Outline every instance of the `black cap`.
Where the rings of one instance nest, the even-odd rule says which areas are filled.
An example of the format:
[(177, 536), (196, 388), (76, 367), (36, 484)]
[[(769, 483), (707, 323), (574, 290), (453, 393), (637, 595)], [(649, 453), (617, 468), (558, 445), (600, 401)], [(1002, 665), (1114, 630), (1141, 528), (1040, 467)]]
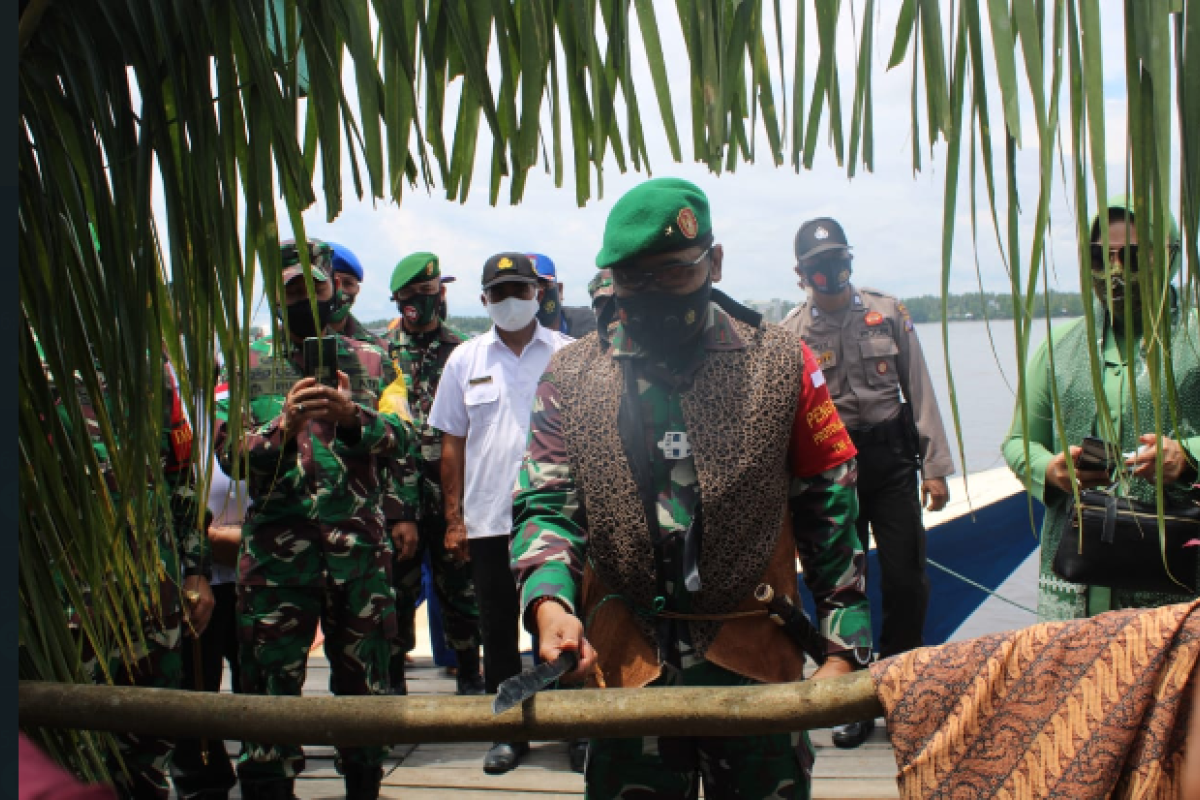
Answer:
[(497, 254), (489, 258), (485, 263), (482, 276), (482, 286), (484, 290), (503, 283), (521, 283), (536, 284), (538, 276), (532, 260), (522, 253), (509, 252)]
[(822, 217), (805, 222), (797, 232), (794, 242), (794, 248), (797, 259), (803, 261), (833, 250), (850, 250), (847, 240), (841, 225), (831, 218)]

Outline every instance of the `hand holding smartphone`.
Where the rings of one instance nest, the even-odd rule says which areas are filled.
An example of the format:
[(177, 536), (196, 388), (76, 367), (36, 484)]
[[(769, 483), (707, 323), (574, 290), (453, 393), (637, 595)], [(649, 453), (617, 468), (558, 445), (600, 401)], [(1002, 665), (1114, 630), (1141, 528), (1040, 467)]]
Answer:
[(336, 389), (338, 385), (338, 350), (336, 338), (330, 336), (324, 337), (310, 337), (305, 339), (303, 345), (303, 355), (305, 368), (304, 373), (306, 377), (315, 377), (322, 385)]

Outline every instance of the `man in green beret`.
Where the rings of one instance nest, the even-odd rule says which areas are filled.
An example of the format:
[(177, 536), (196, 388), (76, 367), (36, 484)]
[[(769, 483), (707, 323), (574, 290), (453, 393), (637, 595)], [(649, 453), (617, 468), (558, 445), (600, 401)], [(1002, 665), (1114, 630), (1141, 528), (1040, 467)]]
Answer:
[(404, 668), (405, 656), (415, 645), (414, 617), (421, 590), (421, 567), (426, 551), (430, 556), (434, 585), (441, 610), (445, 645), (456, 653), (458, 668), (456, 676), (458, 695), (478, 695), (484, 692), (479, 653), (479, 613), (469, 563), (454, 558), (445, 548), (446, 521), (444, 516), (440, 473), (442, 434), (429, 425), (428, 418), (446, 361), (457, 346), (468, 338), (445, 323), (439, 313), (446, 295), (437, 255), (419, 251), (403, 258), (392, 271), (391, 292), (400, 314), (399, 323), (387, 333), (389, 353), (408, 388), (409, 403), (419, 438), (415, 467), (406, 473), (418, 493), (417, 522), (398, 540), (394, 576), (399, 634), (394, 646), (390, 672), (395, 693), (406, 694)]
[[(579, 340), (553, 356), (536, 392), (528, 446), (514, 499), (511, 561), (520, 589), (523, 623), (540, 640), (540, 657), (551, 661), (564, 650), (577, 649), (580, 666), (567, 676), (613, 687), (734, 686), (795, 681), (801, 678), (805, 654), (753, 597), (760, 584), (797, 602), (796, 552), (817, 605), (824, 661), (815, 678), (836, 676), (865, 665), (871, 652), (869, 610), (864, 591), (865, 559), (856, 537), (855, 450), (835, 410), (815, 360), (802, 341), (712, 288), (722, 275), (724, 249), (714, 240), (707, 196), (696, 186), (680, 179), (661, 178), (642, 183), (616, 202), (609, 216), (596, 266), (613, 271), (613, 303), (599, 324), (599, 336)], [(805, 734), (711, 738), (665, 737), (592, 740), (585, 773), (588, 798), (637, 796), (695, 797), (701, 779), (708, 797), (808, 797), (813, 753)]]

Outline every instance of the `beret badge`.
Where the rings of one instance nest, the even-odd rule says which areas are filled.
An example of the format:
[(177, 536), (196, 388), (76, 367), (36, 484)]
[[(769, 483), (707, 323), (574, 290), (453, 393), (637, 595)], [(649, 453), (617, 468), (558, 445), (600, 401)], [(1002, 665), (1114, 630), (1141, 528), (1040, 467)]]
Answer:
[(696, 237), (699, 227), (695, 214), (690, 207), (684, 207), (678, 213), (676, 222), (682, 235), (688, 239), (692, 239)]

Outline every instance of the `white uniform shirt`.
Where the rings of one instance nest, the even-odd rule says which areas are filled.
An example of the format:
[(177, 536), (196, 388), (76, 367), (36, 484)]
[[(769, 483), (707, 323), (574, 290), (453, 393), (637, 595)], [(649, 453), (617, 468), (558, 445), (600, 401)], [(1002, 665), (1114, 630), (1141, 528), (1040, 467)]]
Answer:
[(510, 535), (512, 524), (512, 491), (525, 453), (535, 391), (553, 353), (575, 340), (538, 324), (533, 337), (519, 357), (498, 338), (494, 327), (476, 338), (458, 346), (447, 360), (430, 414), (429, 425), (443, 432), (466, 439), (463, 513), (469, 539)]

